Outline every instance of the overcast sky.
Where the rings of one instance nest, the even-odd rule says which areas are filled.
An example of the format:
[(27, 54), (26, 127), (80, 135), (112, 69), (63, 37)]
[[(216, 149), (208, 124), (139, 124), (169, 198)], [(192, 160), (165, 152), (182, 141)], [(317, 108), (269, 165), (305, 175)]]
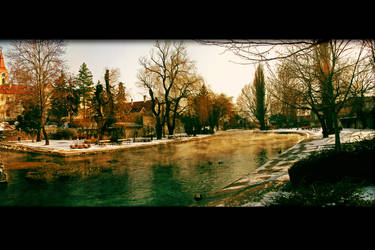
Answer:
[[(120, 81), (124, 83), (134, 100), (141, 100), (144, 93), (142, 89), (138, 88), (135, 84), (137, 81), (136, 75), (140, 67), (138, 59), (143, 56), (149, 56), (151, 50), (154, 44), (155, 40), (66, 40), (66, 52), (65, 56), (70, 72), (77, 74), (81, 64), (85, 62), (93, 74), (94, 84), (99, 80), (104, 83), (104, 78), (105, 68), (120, 68)], [(216, 93), (224, 93), (229, 96), (233, 96), (235, 101), (244, 85), (252, 81), (254, 74), (254, 66), (236, 64), (230, 61), (239, 61), (239, 59), (228, 52), (223, 54), (223, 49), (216, 46), (201, 45), (194, 41), (184, 40), (188, 53), (189, 58), (195, 61), (198, 73), (203, 77), (205, 81), (212, 89)], [(0, 45), (4, 50), (5, 56), (8, 48), (9, 50), (9, 41), (0, 41)], [(7, 64), (6, 56), (5, 63)]]

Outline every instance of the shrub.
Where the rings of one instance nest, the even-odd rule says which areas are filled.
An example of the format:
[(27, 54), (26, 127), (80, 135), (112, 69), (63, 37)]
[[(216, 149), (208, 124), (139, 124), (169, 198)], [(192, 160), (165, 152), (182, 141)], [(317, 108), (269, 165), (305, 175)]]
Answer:
[(309, 185), (315, 182), (334, 183), (348, 177), (355, 182), (359, 182), (366, 181), (371, 183), (375, 183), (375, 163), (373, 153), (375, 149), (375, 139), (360, 142), (347, 144), (342, 144), (342, 150), (338, 151), (333, 149), (313, 153), (308, 157), (297, 162), (288, 170), (290, 181), (293, 186), (304, 185)]
[(124, 136), (125, 136), (125, 131), (121, 128), (115, 128), (111, 130), (111, 134), (110, 141), (113, 142), (118, 142), (118, 139)]
[(358, 192), (359, 189), (363, 187), (363, 183), (354, 183), (348, 179), (344, 179), (335, 183), (312, 183), (311, 185), (307, 186), (292, 187), (289, 183), (284, 186), (280, 192), (269, 200), (266, 204), (267, 207), (319, 207), (328, 206), (351, 207), (374, 207), (375, 202), (370, 200), (363, 200)]
[(287, 122), (287, 120), (285, 116), (281, 114), (275, 114), (270, 116), (269, 121), (271, 124), (277, 128), (280, 128), (284, 126)]
[(72, 129), (67, 128), (65, 129), (59, 129), (54, 133), (50, 135), (51, 140), (52, 139), (59, 140), (63, 139), (67, 139), (67, 140), (72, 138), (74, 134), (74, 130)]

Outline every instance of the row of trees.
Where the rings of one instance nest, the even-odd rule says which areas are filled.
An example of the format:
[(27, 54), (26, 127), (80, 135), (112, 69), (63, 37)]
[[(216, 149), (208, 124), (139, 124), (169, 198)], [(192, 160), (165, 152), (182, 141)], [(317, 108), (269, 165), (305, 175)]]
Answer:
[(242, 89), (241, 93), (237, 99), (237, 104), (241, 110), (241, 114), (252, 121), (258, 123), (261, 130), (266, 130), (266, 114), (268, 110), (266, 98), (267, 98), (266, 93), (266, 87), (263, 66), (259, 65), (256, 70), (254, 77), (253, 83), (245, 85)]
[[(252, 86), (248, 85), (244, 87), (238, 99), (239, 106), (257, 120), (263, 129), (263, 119), (267, 113), (267, 109), (274, 112), (272, 104), (278, 103), (282, 106), (280, 116), (275, 118), (281, 118), (281, 114), (288, 115), (294, 118), (297, 110), (307, 110), (315, 114), (321, 125), (323, 132), (323, 137), (328, 137), (329, 134), (335, 134), (335, 142), (336, 148), (340, 148), (340, 131), (338, 113), (352, 100), (357, 100), (355, 109), (359, 118), (363, 117), (364, 97), (372, 92), (374, 88), (374, 64), (375, 60), (374, 53), (374, 41), (325, 40), (327, 41), (237, 41), (203, 42), (223, 46), (231, 50), (237, 55), (251, 63), (262, 63), (268, 66), (269, 75), (265, 89), (258, 79), (264, 79), (259, 72), (263, 72), (262, 65), (258, 67)], [(263, 47), (262, 51), (254, 50)], [(263, 105), (263, 100), (267, 101)]]
[[(104, 85), (99, 82), (94, 84), (92, 74), (85, 63), (82, 64), (77, 75), (68, 73), (67, 67), (63, 59), (64, 45), (63, 41), (42, 40), (23, 41), (13, 41), (9, 56), (13, 81), (21, 83), (27, 86), (30, 94), (19, 98), (25, 111), (18, 118), (19, 128), (31, 134), (37, 134), (37, 141), (40, 141), (42, 132), (47, 146), (49, 141), (45, 126), (49, 122), (53, 122), (60, 126), (67, 122), (74, 126), (74, 117), (80, 115), (80, 123), (75, 125), (84, 128), (89, 128), (95, 122), (99, 139), (116, 121), (125, 121), (127, 111), (125, 107), (129, 96), (123, 83), (118, 82), (120, 74), (118, 69), (106, 69), (104, 77)], [(139, 87), (147, 92), (152, 104), (152, 113), (155, 119), (155, 131), (158, 139), (162, 138), (163, 130), (166, 126), (169, 135), (173, 135), (178, 119), (183, 122), (187, 131), (194, 133), (199, 133), (205, 130), (214, 131), (214, 127), (219, 128), (219, 120), (227, 127), (234, 126), (238, 118), (234, 114), (235, 109), (231, 99), (223, 94), (216, 94), (206, 86), (202, 77), (198, 74), (194, 62), (188, 58), (187, 51), (183, 42), (157, 41), (148, 58), (142, 56), (139, 60), (140, 68), (137, 77)]]
[(186, 133), (190, 134), (205, 133), (214, 133), (215, 127), (217, 131), (221, 126), (223, 129), (239, 127), (240, 118), (236, 112), (235, 106), (232, 101), (232, 97), (229, 97), (222, 93), (220, 94), (216, 94), (203, 83), (196, 93), (187, 99), (187, 106), (185, 110), (181, 115), (181, 119), (184, 124)]
[(73, 117), (78, 115), (81, 108), (82, 116), (80, 124), (74, 124), (87, 129), (94, 120), (97, 125), (97, 133), (101, 139), (103, 134), (111, 125), (117, 121), (115, 113), (119, 115), (120, 119), (124, 117), (125, 110), (124, 109), (128, 96), (125, 86), (121, 83), (117, 83), (119, 76), (119, 69), (106, 69), (104, 77), (105, 87), (98, 81), (94, 87), (92, 74), (85, 63), (82, 64), (77, 75), (67, 73), (67, 68), (62, 57), (64, 53), (64, 44), (62, 41), (44, 40), (33, 40), (31, 41), (13, 41), (11, 49), (9, 52), (12, 80), (27, 86), (28, 91), (28, 95), (18, 96), (17, 102), (21, 103), (24, 109), (23, 114), (18, 117), (18, 127), (26, 132), (37, 136), (37, 141), (41, 141), (41, 132), (48, 146), (49, 140), (45, 127), (47, 122), (51, 122), (55, 123), (59, 126), (66, 122), (65, 118), (68, 117), (68, 123), (73, 126)]
[(152, 49), (149, 57), (142, 57), (139, 61), (141, 68), (138, 73), (138, 86), (148, 92), (152, 103), (152, 112), (156, 121), (155, 129), (157, 138), (161, 139), (164, 126), (167, 127), (169, 135), (173, 135), (176, 125), (177, 118), (184, 122), (185, 130), (189, 133), (199, 133), (207, 126), (212, 133), (215, 126), (219, 127), (219, 120), (230, 114), (233, 110), (233, 106), (231, 98), (227, 97), (223, 94), (217, 95), (207, 88), (202, 77), (197, 72), (194, 62), (188, 58), (186, 47), (184, 46), (183, 42), (177, 42), (167, 41), (161, 42), (157, 41)]

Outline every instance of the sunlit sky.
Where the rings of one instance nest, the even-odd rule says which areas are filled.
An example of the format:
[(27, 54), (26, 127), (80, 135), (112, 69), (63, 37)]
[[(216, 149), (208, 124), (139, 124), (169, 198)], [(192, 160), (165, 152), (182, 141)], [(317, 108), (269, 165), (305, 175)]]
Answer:
[[(154, 44), (155, 40), (66, 40), (66, 49), (65, 57), (70, 73), (78, 74), (79, 68), (84, 61), (93, 75), (95, 85), (99, 79), (103, 83), (104, 79), (105, 68), (118, 68), (120, 71), (120, 77), (119, 81), (123, 82), (134, 100), (142, 100), (144, 94), (144, 90), (136, 86), (137, 78), (137, 72), (141, 68), (138, 61), (140, 57), (149, 56)], [(254, 74), (254, 66), (237, 64), (230, 61), (241, 61), (237, 57), (228, 52), (223, 53), (225, 49), (215, 46), (203, 45), (191, 40), (184, 40), (188, 53), (190, 59), (195, 61), (198, 73), (204, 78), (206, 84), (208, 84), (215, 93), (225, 93), (226, 95), (234, 97), (233, 102), (237, 98), (241, 91), (242, 87), (252, 81)], [(5, 64), (7, 65), (6, 53), (10, 46), (10, 41), (0, 41), (0, 45), (3, 49), (5, 56)]]

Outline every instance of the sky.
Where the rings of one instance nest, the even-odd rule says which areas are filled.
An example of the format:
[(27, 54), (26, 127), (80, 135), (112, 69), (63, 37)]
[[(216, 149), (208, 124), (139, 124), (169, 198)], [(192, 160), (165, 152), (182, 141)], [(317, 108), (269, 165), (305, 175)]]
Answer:
[[(84, 61), (93, 75), (94, 84), (99, 80), (103, 83), (104, 79), (105, 68), (118, 68), (120, 71), (120, 77), (119, 81), (123, 82), (134, 101), (143, 100), (144, 90), (136, 86), (137, 79), (136, 74), (141, 67), (138, 61), (140, 57), (149, 56), (154, 44), (155, 40), (66, 40), (65, 58), (70, 72), (74, 74), (78, 74), (79, 69)], [(203, 45), (191, 40), (184, 40), (184, 44), (186, 45), (189, 58), (194, 61), (198, 72), (214, 92), (219, 94), (224, 93), (228, 96), (232, 96), (235, 101), (244, 85), (252, 82), (254, 75), (254, 65), (243, 65), (234, 63), (230, 61), (240, 61), (239, 58), (228, 52), (223, 53), (225, 49), (215, 46)], [(0, 40), (0, 45), (3, 49), (5, 57), (5, 63), (7, 66), (6, 52), (10, 47), (10, 41)]]

